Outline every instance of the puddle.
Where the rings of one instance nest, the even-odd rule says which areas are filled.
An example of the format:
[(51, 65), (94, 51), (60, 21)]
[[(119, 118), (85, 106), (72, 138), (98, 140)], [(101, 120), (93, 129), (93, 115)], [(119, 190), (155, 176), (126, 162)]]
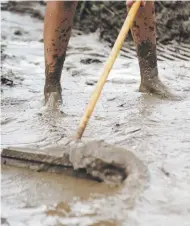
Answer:
[[(132, 198), (127, 192), (127, 187), (111, 188), (102, 183), (48, 173), (39, 173), (12, 167), (2, 166), (1, 202), (2, 208), (1, 212), (3, 225), (25, 226), (29, 225), (85, 225), (128, 225), (132, 226), (163, 225), (184, 226), (189, 224), (190, 218), (189, 196), (190, 186), (189, 170), (190, 166), (190, 157), (189, 153), (190, 145), (190, 87), (190, 67), (187, 60), (189, 53), (184, 44), (177, 47), (183, 52), (178, 51), (178, 58), (172, 51), (176, 48), (175, 44), (164, 47), (159, 45), (159, 72), (163, 81), (178, 95), (183, 99), (179, 101), (162, 100), (149, 95), (138, 93), (138, 88), (140, 81), (137, 59), (133, 48), (127, 53), (124, 47), (113, 68), (91, 119), (84, 134), (83, 140), (104, 140), (108, 143), (122, 147), (132, 152), (148, 167), (150, 178), (145, 190), (141, 190)], [(7, 79), (13, 79), (13, 86), (1, 85), (1, 109), (2, 113), (1, 124), (1, 146), (25, 146), (37, 148), (43, 148), (64, 143), (65, 139), (73, 135), (79, 123), (80, 118), (103, 68), (104, 63), (110, 53), (110, 49), (107, 43), (100, 42), (96, 33), (87, 35), (74, 30), (69, 46), (62, 77), (63, 97), (63, 109), (67, 116), (63, 116), (49, 112), (46, 117), (39, 114), (43, 101), (44, 65), (42, 35), (43, 26), (42, 22), (27, 15), (19, 15), (8, 12), (2, 12), (3, 54), (2, 75), (6, 74)], [(24, 35), (20, 36), (16, 35), (21, 28)]]

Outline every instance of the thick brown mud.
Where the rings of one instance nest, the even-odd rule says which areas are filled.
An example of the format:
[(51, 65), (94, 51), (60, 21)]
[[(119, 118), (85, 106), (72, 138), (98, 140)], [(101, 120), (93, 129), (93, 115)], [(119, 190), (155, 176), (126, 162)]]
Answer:
[[(1, 184), (1, 218), (2, 225), (20, 226), (33, 225), (45, 226), (50, 225), (129, 225), (133, 226), (162, 225), (185, 226), (189, 224), (189, 202), (190, 180), (189, 174), (190, 162), (189, 150), (190, 146), (190, 88), (189, 45), (184, 43), (177, 46), (175, 42), (165, 46), (161, 44), (157, 45), (158, 55), (158, 69), (161, 80), (181, 99), (177, 101), (167, 99), (163, 99), (147, 94), (139, 93), (140, 76), (134, 46), (123, 47), (105, 86), (98, 104), (84, 134), (83, 141), (88, 142), (95, 140), (103, 140), (107, 143), (129, 151), (124, 155), (119, 155), (115, 152), (110, 156), (101, 152), (98, 156), (117, 159), (128, 155), (129, 165), (134, 160), (131, 166), (132, 173), (123, 185), (116, 187), (111, 187), (103, 183), (82, 178), (45, 172), (36, 172), (27, 169), (2, 165)], [(2, 11), (2, 40), (3, 50), (2, 75), (7, 79), (12, 80), (14, 85), (10, 86), (5, 83), (1, 85), (1, 109), (2, 113), (1, 122), (1, 148), (10, 146), (34, 148), (41, 150), (64, 145), (75, 132), (87, 103), (110, 52), (109, 43), (99, 42), (99, 34), (95, 33), (87, 35), (78, 30), (73, 30), (63, 70), (61, 83), (63, 91), (63, 114), (42, 108), (43, 104), (43, 89), (45, 77), (42, 36), (43, 22), (26, 14), (24, 15), (6, 11)], [(84, 162), (84, 155), (95, 157), (96, 153), (91, 148), (91, 153), (77, 152), (77, 159), (72, 161), (82, 168), (86, 163), (90, 167), (93, 159), (87, 158), (88, 162)], [(148, 169), (149, 178), (148, 184), (141, 169)], [(18, 29), (23, 34), (18, 36)]]

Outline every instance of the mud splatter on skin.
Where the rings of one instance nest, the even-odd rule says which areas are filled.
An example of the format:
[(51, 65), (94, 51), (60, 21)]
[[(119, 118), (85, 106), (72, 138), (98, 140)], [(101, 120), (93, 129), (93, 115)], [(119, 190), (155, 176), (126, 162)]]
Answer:
[(153, 93), (160, 96), (164, 97), (170, 97), (172, 96), (165, 85), (160, 81), (158, 74), (157, 62), (156, 43), (156, 37), (155, 14), (155, 10), (153, 2), (147, 2), (145, 7), (140, 10), (137, 15), (135, 21), (131, 30), (134, 41), (136, 46), (138, 59), (139, 63), (141, 78), (141, 83), (139, 89), (140, 92), (144, 92)]
[(144, 41), (142, 41), (142, 43), (138, 45), (137, 52), (139, 64), (140, 65), (141, 83), (139, 89), (140, 92), (146, 92), (158, 95), (163, 98), (176, 98), (175, 95), (170, 92), (170, 91), (159, 78), (158, 74), (157, 61), (156, 45), (151, 42), (148, 40)]
[(133, 24), (132, 31), (132, 35), (134, 39), (136, 45), (141, 75), (142, 79), (145, 80), (158, 76), (157, 69), (157, 65), (156, 46), (155, 25), (155, 13), (153, 15), (152, 12), (155, 12), (154, 6), (151, 2), (148, 2), (144, 8), (142, 8), (142, 10), (138, 12), (136, 19)]
[[(53, 58), (55, 61), (55, 63), (53, 62), (49, 64), (48, 65), (46, 61), (45, 69), (46, 81), (47, 85), (49, 85), (49, 83), (54, 86), (55, 85), (59, 84), (62, 70), (64, 61), (65, 59), (65, 54), (64, 54), (60, 56), (59, 57), (56, 53), (55, 55), (54, 53)], [(49, 91), (51, 91), (50, 89)]]
[[(70, 27), (66, 29), (66, 32), (64, 28), (64, 32), (66, 33), (60, 33), (62, 34), (58, 37), (59, 41), (59, 42), (52, 40), (52, 48), (48, 49), (50, 52), (52, 49), (53, 54), (52, 56), (53, 60), (52, 62), (48, 64), (46, 61), (45, 68), (46, 81), (45, 88), (45, 93), (48, 92), (54, 92), (60, 84), (61, 75), (65, 58), (66, 52), (66, 48), (70, 35), (70, 33), (71, 27)], [(61, 48), (58, 49), (54, 47), (56, 47), (62, 43), (64, 42), (66, 46), (63, 46), (63, 49)], [(65, 52), (61, 55), (59, 55), (60, 53), (58, 52), (62, 51)]]
[(49, 64), (48, 65), (46, 61), (45, 70), (46, 79), (44, 89), (45, 101), (46, 103), (49, 95), (47, 94), (53, 92), (58, 92), (60, 96), (60, 101), (61, 99), (61, 91), (62, 91), (60, 82), (61, 74), (63, 66), (63, 65), (65, 58), (65, 54), (64, 54), (60, 56), (59, 57), (56, 53), (55, 55), (54, 53), (53, 58), (55, 61), (55, 63), (53, 62)]
[[(47, 28), (45, 31), (45, 55), (46, 60), (45, 61), (45, 71), (46, 79), (44, 88), (45, 102), (47, 102), (51, 92), (56, 92), (61, 100), (61, 87), (60, 80), (66, 53), (67, 46), (70, 38), (73, 19), (74, 14), (76, 7), (76, 2), (64, 1), (66, 2), (58, 2), (48, 3), (47, 8), (46, 20), (53, 20), (52, 27), (46, 26)], [(48, 16), (56, 13), (57, 17), (50, 17)], [(50, 40), (49, 41), (47, 37), (49, 36)]]
[(150, 31), (154, 32), (153, 31), (155, 30), (154, 27), (155, 26), (149, 26)]
[(138, 59), (139, 59), (140, 71), (142, 77), (147, 79), (148, 78), (154, 78), (158, 76), (157, 61), (156, 49), (156, 45), (147, 40), (138, 45), (137, 51)]
[(137, 24), (134, 20), (133, 27), (139, 28), (139, 24), (138, 26)]

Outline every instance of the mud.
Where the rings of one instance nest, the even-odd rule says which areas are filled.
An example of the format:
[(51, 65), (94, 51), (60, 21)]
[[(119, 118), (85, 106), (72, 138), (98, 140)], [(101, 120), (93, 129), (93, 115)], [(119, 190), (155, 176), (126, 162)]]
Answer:
[[(29, 1), (31, 2), (21, 1), (18, 2), (14, 1), (3, 1), (1, 5), (1, 10), (4, 11), (16, 12), (20, 14), (27, 14), (34, 18), (36, 18), (42, 20), (44, 19), (44, 17), (40, 10), (37, 9), (36, 4), (42, 4), (41, 2), (37, 1)], [(17, 33), (16, 35), (18, 35)], [(19, 32), (20, 34), (20, 31)]]
[(13, 80), (8, 79), (3, 76), (1, 78), (1, 83), (2, 85), (6, 85), (12, 87), (13, 85)]
[[(140, 74), (134, 46), (123, 47), (119, 56), (113, 67), (96, 108), (84, 134), (83, 141), (102, 140), (106, 143), (128, 150), (131, 157), (135, 156), (131, 180), (126, 180), (121, 186), (111, 187), (103, 183), (67, 175), (63, 175), (47, 172), (38, 172), (21, 168), (2, 165), (1, 176), (1, 217), (4, 224), (16, 226), (35, 225), (43, 226), (66, 225), (129, 225), (133, 226), (162, 225), (185, 226), (189, 225), (189, 202), (190, 180), (189, 176), (190, 122), (190, 89), (189, 44), (173, 42), (169, 45), (157, 44), (158, 58), (158, 72), (161, 79), (176, 95), (182, 98), (178, 101), (167, 99), (160, 99), (154, 96), (138, 92), (140, 81)], [(12, 69), (13, 75), (6, 79), (12, 79), (15, 84), (12, 88), (2, 84), (1, 105), (1, 147), (6, 148), (10, 146), (34, 148), (40, 150), (63, 145), (75, 133), (81, 117), (94, 87), (85, 83), (89, 81), (96, 83), (111, 50), (108, 43), (99, 41), (99, 33), (85, 34), (78, 30), (73, 30), (61, 79), (64, 115), (58, 112), (46, 111), (46, 114), (41, 114), (41, 108), (43, 104), (43, 87), (45, 80), (43, 49), (42, 37), (43, 25), (42, 21), (27, 14), (20, 14), (6, 11), (2, 11), (2, 41), (5, 57), (2, 63), (2, 76)], [(145, 166), (148, 170), (149, 179), (147, 183), (142, 174), (137, 173)], [(77, 165), (89, 164), (80, 160), (81, 154), (88, 156), (88, 152), (78, 154)], [(22, 30), (24, 35), (19, 36), (13, 33), (18, 30)], [(85, 59), (91, 59), (90, 64), (85, 63)], [(112, 157), (116, 158), (120, 157), (115, 153)], [(98, 154), (104, 159), (103, 153)], [(94, 161), (88, 157), (87, 160)], [(94, 153), (90, 153), (93, 158)]]
[[(81, 142), (74, 142), (70, 143), (68, 151), (65, 152), (69, 155), (69, 159), (75, 169), (86, 169), (87, 173), (91, 175), (99, 180), (111, 185), (120, 185), (126, 180), (127, 182), (132, 181), (140, 185), (139, 178), (144, 178), (144, 181), (146, 181), (147, 174), (147, 170), (145, 166), (136, 158), (134, 154), (122, 148), (116, 147), (118, 146), (111, 145), (102, 141), (92, 141), (87, 143)], [(138, 177), (134, 177), (134, 174), (138, 175)], [(129, 184), (127, 187), (129, 188)]]
[[(74, 23), (74, 28), (75, 28), (87, 33), (95, 32), (98, 30), (100, 38), (113, 44), (116, 38), (125, 18), (127, 14), (126, 8), (125, 1), (106, 2), (101, 1), (97, 2), (89, 1), (81, 2), (79, 1), (76, 12)], [(157, 25), (157, 41), (166, 44), (174, 40), (178, 42), (184, 42), (188, 43), (190, 36), (190, 25), (189, 21), (190, 13), (190, 1), (156, 1), (155, 4), (156, 15)], [(29, 1), (31, 2), (20, 1), (18, 2), (14, 1), (7, 2), (2, 3), (1, 10), (6, 10), (14, 12), (28, 14), (35, 18), (43, 20), (44, 16), (43, 8), (45, 7), (45, 2), (41, 1)], [(131, 34), (127, 38), (128, 42), (132, 40)]]
[[(87, 179), (96, 180), (100, 182), (103, 182), (112, 186), (117, 186), (121, 185), (125, 180), (128, 185), (131, 181), (139, 185), (135, 187), (141, 187), (148, 180), (148, 176), (147, 169), (139, 159), (135, 157), (135, 155), (125, 149), (114, 146), (101, 141), (81, 142), (69, 142), (68, 146), (66, 144), (59, 147), (55, 146), (48, 149), (41, 150), (29, 149), (25, 148), (21, 149), (17, 149), (13, 148), (3, 149), (1, 154), (2, 160), (2, 164), (13, 166), (24, 167), (35, 170), (39, 172), (43, 171), (48, 172), (52, 172), (66, 174), (66, 175), (82, 177)], [(129, 185), (127, 186), (129, 189)]]

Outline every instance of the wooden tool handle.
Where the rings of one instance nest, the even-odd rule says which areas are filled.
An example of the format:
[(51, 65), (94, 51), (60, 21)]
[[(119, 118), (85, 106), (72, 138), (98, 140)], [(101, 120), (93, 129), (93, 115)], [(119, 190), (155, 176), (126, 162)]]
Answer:
[(82, 117), (74, 139), (81, 139), (82, 136), (88, 122), (96, 104), (100, 96), (102, 90), (110, 71), (111, 70), (114, 63), (126, 37), (132, 25), (135, 18), (137, 12), (140, 6), (141, 1), (136, 1), (132, 6), (130, 10), (118, 36), (113, 47), (110, 55), (106, 63), (102, 74), (101, 75), (99, 80), (96, 85), (95, 89), (89, 102), (85, 110), (83, 117)]

